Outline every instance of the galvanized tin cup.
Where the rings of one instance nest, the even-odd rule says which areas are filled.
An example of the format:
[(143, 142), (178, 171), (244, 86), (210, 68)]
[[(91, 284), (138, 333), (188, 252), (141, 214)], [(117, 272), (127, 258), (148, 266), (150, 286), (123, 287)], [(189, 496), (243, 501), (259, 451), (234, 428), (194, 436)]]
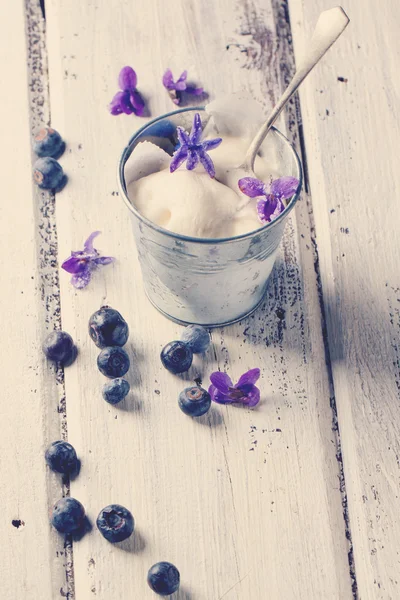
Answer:
[[(122, 198), (130, 212), (146, 294), (153, 305), (168, 318), (183, 324), (199, 324), (209, 327), (222, 326), (238, 321), (253, 312), (262, 301), (275, 260), (287, 217), (299, 197), (302, 184), (301, 164), (296, 151), (284, 135), (274, 128), (269, 133), (261, 148), (264, 155), (274, 154), (277, 172), (282, 175), (293, 176), (299, 180), (298, 188), (284, 211), (278, 218), (255, 231), (235, 237), (219, 239), (194, 238), (176, 234), (156, 225), (141, 215), (128, 197), (124, 177), (124, 166), (138, 143), (147, 140), (155, 143), (171, 154), (177, 142), (175, 126), (180, 125), (186, 130), (190, 129), (195, 112), (203, 111), (203, 108), (186, 108), (164, 115), (152, 121), (137, 131), (124, 150), (119, 163), (118, 176)], [(209, 116), (204, 111), (201, 120), (206, 123)]]

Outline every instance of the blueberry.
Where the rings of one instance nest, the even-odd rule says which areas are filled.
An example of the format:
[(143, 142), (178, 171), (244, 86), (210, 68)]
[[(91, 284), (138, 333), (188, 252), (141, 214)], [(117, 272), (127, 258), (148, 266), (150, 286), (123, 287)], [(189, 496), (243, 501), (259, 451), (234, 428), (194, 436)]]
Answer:
[(119, 312), (108, 306), (104, 306), (90, 317), (89, 322), (89, 335), (96, 345), (97, 347), (102, 348), (109, 346), (123, 346), (127, 341), (129, 334), (129, 329), (127, 324)]
[(188, 370), (192, 364), (193, 356), (192, 350), (190, 348), (185, 342), (179, 341), (172, 341), (163, 348), (160, 355), (162, 363), (167, 370), (174, 374), (182, 373)]
[(62, 155), (65, 149), (65, 143), (59, 133), (51, 127), (45, 127), (40, 129), (34, 137), (33, 150), (40, 157), (51, 157), (57, 160)]
[(183, 331), (181, 339), (189, 345), (193, 353), (201, 353), (205, 352), (208, 348), (210, 344), (211, 340), (209, 332), (203, 327), (199, 325), (188, 325)]
[(67, 179), (60, 164), (52, 158), (48, 157), (40, 158), (35, 162), (34, 167), (33, 176), (35, 181), (41, 189), (60, 191), (64, 186), (67, 180)]
[(78, 531), (84, 525), (85, 515), (85, 510), (82, 504), (77, 500), (71, 497), (67, 497), (59, 500), (54, 506), (52, 511), (51, 520), (52, 525), (61, 533), (72, 533)]
[(190, 416), (197, 417), (203, 415), (210, 409), (211, 403), (211, 396), (206, 390), (198, 386), (193, 386), (185, 389), (180, 393), (178, 401), (181, 410), (186, 414)]
[(98, 368), (102, 374), (111, 379), (122, 377), (128, 370), (130, 366), (130, 360), (128, 355), (125, 350), (118, 346), (106, 347), (100, 353), (97, 359)]
[(48, 359), (55, 362), (59, 362), (64, 366), (68, 366), (74, 362), (77, 354), (77, 350), (71, 336), (67, 333), (63, 331), (52, 331), (46, 338), (42, 347), (45, 354)]
[(103, 388), (103, 398), (109, 403), (114, 405), (118, 403), (123, 400), (128, 393), (130, 389), (129, 382), (121, 378), (116, 378), (110, 382), (106, 383)]
[(165, 561), (154, 564), (148, 571), (147, 581), (151, 589), (156, 593), (162, 596), (170, 595), (174, 593), (178, 590), (180, 583), (180, 574), (177, 568), (172, 564)]
[(54, 441), (47, 449), (45, 453), (45, 459), (48, 465), (53, 471), (64, 474), (72, 474), (77, 470), (78, 462), (76, 452), (72, 445), (64, 441)]
[(98, 529), (105, 539), (112, 543), (120, 542), (128, 538), (132, 533), (134, 529), (134, 519), (129, 510), (118, 504), (111, 504), (100, 511), (96, 521)]

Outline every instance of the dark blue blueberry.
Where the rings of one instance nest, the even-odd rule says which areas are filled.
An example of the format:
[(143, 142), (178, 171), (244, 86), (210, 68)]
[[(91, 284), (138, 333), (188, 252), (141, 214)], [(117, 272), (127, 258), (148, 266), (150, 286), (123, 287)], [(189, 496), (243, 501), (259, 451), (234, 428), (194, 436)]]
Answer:
[(59, 133), (51, 127), (44, 127), (38, 131), (34, 138), (33, 148), (35, 153), (40, 157), (51, 157), (57, 160), (62, 155), (65, 150), (65, 143)]
[(55, 362), (59, 362), (64, 366), (68, 366), (74, 362), (77, 354), (77, 350), (71, 336), (67, 333), (63, 331), (52, 331), (46, 338), (42, 347), (45, 354), (48, 359)]
[(123, 346), (127, 341), (129, 334), (129, 329), (126, 322), (118, 311), (108, 306), (104, 306), (93, 314), (89, 320), (89, 335), (96, 345), (97, 347), (102, 348), (109, 346)]
[(130, 390), (130, 386), (129, 382), (121, 378), (116, 378), (110, 382), (106, 383), (103, 388), (103, 398), (109, 403), (114, 405), (118, 403), (124, 399)]
[(59, 500), (54, 506), (52, 511), (51, 520), (52, 525), (61, 533), (72, 533), (77, 531), (83, 527), (85, 518), (85, 510), (82, 504), (77, 500), (71, 497), (67, 497)]
[(78, 463), (76, 452), (72, 445), (64, 441), (54, 441), (47, 449), (45, 453), (45, 459), (48, 465), (53, 471), (64, 474), (71, 474), (77, 471)]
[(209, 332), (205, 328), (200, 325), (188, 325), (183, 331), (181, 339), (189, 345), (193, 353), (201, 353), (205, 352), (208, 348), (210, 344), (211, 340)]
[(67, 179), (60, 164), (52, 158), (48, 157), (44, 157), (37, 160), (34, 165), (33, 177), (39, 188), (49, 190), (60, 191), (64, 186), (67, 180)]
[(105, 539), (112, 543), (120, 542), (128, 538), (132, 533), (134, 529), (134, 519), (129, 510), (118, 504), (111, 504), (100, 511), (96, 522), (99, 530)]
[(100, 353), (97, 359), (98, 368), (102, 374), (111, 379), (122, 377), (128, 370), (130, 366), (130, 360), (128, 355), (125, 350), (118, 346), (106, 347)]
[(156, 593), (162, 596), (167, 596), (173, 594), (178, 590), (180, 583), (180, 574), (177, 568), (172, 564), (165, 561), (154, 564), (148, 571), (147, 581), (151, 589)]
[(167, 370), (174, 374), (182, 373), (188, 370), (192, 364), (193, 356), (192, 350), (190, 348), (185, 342), (179, 341), (172, 341), (163, 348), (160, 355), (162, 363)]
[(193, 386), (185, 389), (180, 393), (178, 401), (181, 410), (186, 414), (190, 416), (197, 417), (203, 415), (210, 409), (211, 403), (211, 396), (206, 390), (198, 386)]

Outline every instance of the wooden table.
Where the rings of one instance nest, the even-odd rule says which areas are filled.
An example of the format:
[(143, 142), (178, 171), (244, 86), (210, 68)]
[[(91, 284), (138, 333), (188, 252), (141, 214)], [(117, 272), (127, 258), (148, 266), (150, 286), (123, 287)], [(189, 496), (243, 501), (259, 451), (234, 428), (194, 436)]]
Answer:
[[(398, 3), (350, 0), (344, 6), (352, 21), (347, 31), (309, 78), (279, 124), (301, 152), (305, 174), (305, 189), (287, 228), (264, 305), (253, 316), (236, 325), (212, 331), (213, 347), (202, 365), (205, 380), (214, 369), (228, 370), (234, 380), (247, 368), (261, 366), (262, 401), (256, 410), (217, 406), (210, 416), (196, 422), (178, 411), (176, 398), (184, 383), (163, 369), (158, 357), (161, 346), (180, 335), (181, 328), (158, 314), (145, 299), (128, 214), (117, 193), (116, 160), (127, 139), (144, 121), (133, 116), (112, 117), (106, 108), (117, 87), (118, 70), (127, 63), (135, 68), (152, 117), (170, 110), (173, 105), (161, 87), (161, 75), (168, 66), (177, 74), (184, 69), (214, 97), (245, 88), (269, 110), (288, 81), (321, 10), (331, 5), (323, 0), (189, 0), (133, 2), (129, 0), (5, 0), (0, 4), (2, 92), (0, 96), (3, 198), (0, 205), (2, 274), (1, 449), (1, 599), (6, 600), (140, 600), (154, 597), (146, 582), (147, 569), (159, 559), (176, 563), (183, 578), (178, 600), (344, 600), (349, 598), (396, 600), (400, 599), (400, 367), (399, 176), (400, 105)], [(132, 394), (119, 409), (107, 405), (100, 396), (104, 379), (96, 368), (97, 350), (87, 334), (88, 317), (104, 302), (118, 309), (129, 320)], [(81, 500), (93, 524), (101, 507), (116, 502), (131, 508), (138, 527), (133, 539), (121, 548), (107, 543), (95, 528), (78, 542), (65, 541), (49, 526), (49, 508), (65, 493)], [(31, 132), (49, 122), (64, 135), (68, 149), (60, 161), (71, 180), (57, 196), (37, 190), (32, 181)], [(59, 264), (95, 229), (103, 231), (97, 246), (118, 261), (97, 275), (85, 291), (75, 291)], [(66, 484), (46, 468), (43, 456), (48, 443), (67, 437), (83, 461), (80, 476)], [(49, 366), (40, 349), (47, 331), (63, 327), (79, 345), (79, 360), (64, 373)]]

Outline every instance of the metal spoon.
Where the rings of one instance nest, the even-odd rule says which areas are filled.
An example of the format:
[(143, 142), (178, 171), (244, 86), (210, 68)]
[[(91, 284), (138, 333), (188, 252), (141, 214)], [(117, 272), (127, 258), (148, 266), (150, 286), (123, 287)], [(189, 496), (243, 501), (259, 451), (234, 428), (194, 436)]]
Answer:
[(249, 146), (242, 165), (230, 171), (229, 178), (232, 184), (237, 188), (237, 181), (244, 176), (248, 176), (255, 177), (254, 170), (254, 164), (257, 153), (268, 132), (286, 104), (306, 77), (327, 51), (339, 37), (349, 23), (349, 19), (342, 7), (336, 7), (321, 13), (318, 20), (312, 37), (304, 56), (300, 61), (294, 76), (284, 93), (273, 109), (268, 119), (262, 126)]

